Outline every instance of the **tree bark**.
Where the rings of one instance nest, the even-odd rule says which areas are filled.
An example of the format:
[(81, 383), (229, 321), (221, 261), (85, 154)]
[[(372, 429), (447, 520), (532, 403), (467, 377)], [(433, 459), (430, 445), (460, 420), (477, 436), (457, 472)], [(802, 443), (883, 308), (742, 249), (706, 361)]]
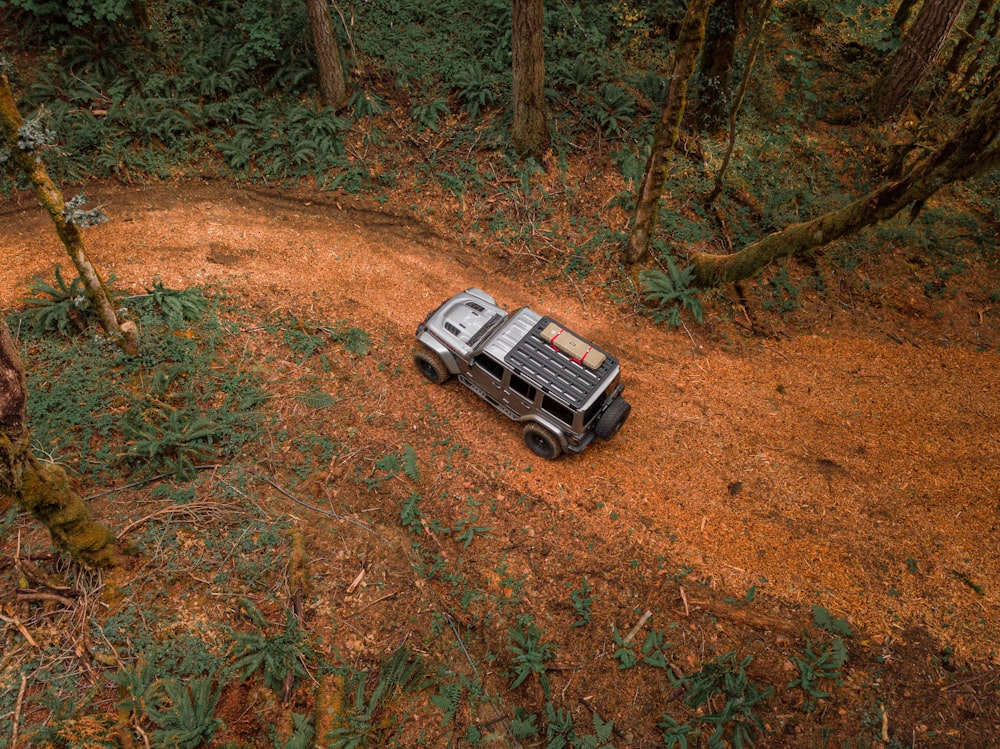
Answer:
[(635, 264), (646, 256), (659, 213), (659, 204), (670, 163), (671, 154), (678, 138), (685, 107), (689, 80), (694, 70), (704, 39), (706, 19), (712, 0), (690, 0), (676, 45), (668, 94), (660, 117), (654, 129), (654, 139), (639, 192), (636, 210), (631, 230), (626, 243), (624, 259), (627, 264)]
[(338, 109), (342, 108), (347, 102), (347, 90), (339, 47), (334, 34), (327, 0), (306, 0), (308, 14), (317, 61), (320, 81), (320, 98), (323, 105)]
[(744, 25), (743, 21), (747, 8), (747, 0), (716, 0), (708, 17), (703, 51), (700, 56), (697, 97), (692, 99), (691, 106), (685, 118), (686, 122), (696, 122), (700, 128), (713, 130), (722, 126), (732, 108), (731, 79), (739, 38)]
[(26, 391), (23, 365), (4, 318), (0, 315), (0, 494), (13, 497), (48, 529), (55, 545), (65, 550), (77, 561), (90, 568), (114, 566), (118, 559), (114, 535), (110, 530), (95, 521), (88, 505), (71, 487), (64, 469), (53, 464), (43, 464), (32, 455), (30, 449), (30, 435), (26, 422)]
[(891, 218), (910, 205), (916, 210), (942, 187), (986, 173), (1000, 165), (1000, 89), (996, 89), (976, 106), (954, 135), (935, 150), (913, 165), (904, 176), (845, 206), (815, 219), (790, 226), (766, 237), (733, 254), (719, 255), (697, 252), (692, 257), (696, 284), (703, 287), (716, 286), (750, 277), (775, 260), (795, 255), (857, 232), (863, 228)]
[(892, 58), (885, 73), (877, 82), (870, 93), (871, 110), (873, 115), (881, 121), (889, 120), (899, 115), (908, 104), (913, 91), (926, 77), (937, 58), (963, 7), (965, 0), (925, 0), (913, 24), (904, 35), (900, 47)]
[(19, 131), (24, 123), (17, 109), (8, 79), (0, 73), (0, 142), (9, 148), (13, 160), (32, 184), (37, 198), (49, 214), (57, 233), (82, 280), (87, 298), (95, 312), (104, 331), (127, 353), (134, 354), (138, 349), (138, 331), (134, 323), (127, 321), (120, 324), (114, 311), (105, 285), (87, 256), (80, 228), (67, 220), (65, 214), (66, 206), (62, 193), (49, 176), (40, 157), (31, 150), (24, 150), (18, 146)]
[(519, 156), (530, 156), (540, 161), (550, 145), (545, 93), (544, 38), (544, 15), (543, 0), (513, 0), (512, 56), (513, 100), (513, 114), (512, 145)]

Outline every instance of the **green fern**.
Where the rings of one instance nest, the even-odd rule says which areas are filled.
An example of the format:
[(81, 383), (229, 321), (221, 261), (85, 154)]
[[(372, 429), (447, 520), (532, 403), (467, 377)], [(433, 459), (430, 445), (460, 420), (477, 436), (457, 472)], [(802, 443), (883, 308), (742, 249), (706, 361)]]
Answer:
[(461, 683), (456, 681), (439, 687), (437, 694), (430, 696), (430, 703), (442, 711), (443, 715), (442, 722), (442, 726), (446, 725), (452, 721), (458, 708), (463, 691)]
[(194, 478), (196, 462), (211, 458), (216, 452), (214, 443), (219, 435), (219, 425), (207, 418), (191, 412), (172, 409), (163, 404), (156, 404), (139, 418), (126, 423), (127, 447), (122, 456), (134, 459), (146, 459), (149, 465), (155, 468), (163, 465), (173, 472), (178, 480), (190, 480)]
[(426, 686), (425, 673), (426, 665), (424, 657), (402, 646), (383, 661), (375, 687), (370, 694), (366, 692), (367, 673), (350, 672), (349, 677), (354, 696), (353, 704), (341, 718), (341, 725), (329, 732), (324, 738), (333, 741), (333, 745), (343, 749), (356, 749), (367, 746), (370, 739), (374, 745), (383, 745), (377, 742), (381, 726), (377, 718), (383, 705), (391, 696), (408, 694)]
[(281, 743), (276, 736), (272, 736), (275, 749), (311, 749), (315, 745), (313, 739), (315, 731), (308, 718), (297, 713), (292, 713), (293, 729), (292, 735), (286, 740)]
[(514, 655), (514, 679), (510, 686), (512, 690), (518, 687), (532, 674), (537, 674), (547, 699), (551, 689), (546, 673), (546, 663), (555, 656), (555, 646), (551, 641), (542, 641), (542, 633), (529, 617), (523, 616), (519, 618), (517, 627), (510, 627), (507, 632), (511, 642), (506, 648)]
[(440, 117), (449, 113), (448, 101), (441, 97), (428, 101), (415, 103), (411, 108), (411, 116), (415, 129), (419, 132), (426, 130), (430, 130), (436, 133), (440, 128)]
[(26, 301), (26, 308), (16, 316), (30, 331), (36, 334), (54, 331), (62, 335), (69, 336), (84, 329), (91, 314), (90, 304), (84, 292), (82, 278), (76, 277), (68, 285), (62, 274), (60, 266), (56, 265), (54, 273), (55, 277), (54, 285), (48, 283), (39, 276), (34, 276), (28, 288), (31, 295)]
[(234, 660), (232, 665), (239, 678), (244, 681), (259, 671), (263, 674), (264, 684), (277, 694), (281, 694), (286, 677), (290, 674), (303, 678), (307, 676), (303, 663), (304, 659), (312, 657), (312, 651), (305, 639), (304, 634), (293, 618), (289, 618), (283, 631), (270, 636), (263, 632), (266, 623), (261, 614), (249, 600), (243, 599), (239, 603), (257, 627), (256, 631), (248, 633), (233, 633), (234, 639), (230, 652)]
[(411, 445), (405, 445), (401, 453), (401, 464), (403, 473), (411, 480), (417, 482), (421, 478), (419, 469), (417, 456), (414, 449)]
[(161, 280), (155, 279), (152, 286), (144, 296), (132, 297), (138, 306), (150, 305), (157, 308), (171, 329), (187, 321), (200, 320), (206, 309), (207, 303), (201, 289), (196, 288), (177, 290), (165, 288)]
[(831, 643), (819, 653), (813, 650), (811, 641), (806, 640), (805, 658), (793, 658), (799, 671), (799, 677), (788, 684), (788, 689), (801, 688), (805, 693), (802, 709), (805, 713), (815, 711), (819, 699), (831, 697), (830, 693), (819, 687), (819, 680), (831, 680), (839, 684), (842, 680), (841, 670), (848, 658), (848, 650), (841, 637), (835, 637)]
[(643, 271), (640, 275), (640, 283), (645, 293), (645, 299), (665, 309), (656, 315), (660, 321), (664, 321), (671, 327), (679, 327), (681, 323), (681, 309), (687, 309), (700, 324), (703, 318), (703, 309), (698, 296), (702, 291), (691, 286), (694, 270), (692, 265), (680, 271), (671, 256), (666, 255), (667, 273), (657, 269)]
[(210, 741), (223, 722), (213, 715), (222, 691), (214, 689), (211, 677), (194, 678), (189, 685), (177, 679), (169, 679), (157, 683), (153, 703), (146, 706), (146, 714), (159, 728), (153, 731), (152, 735), (158, 746), (169, 747), (173, 749), (192, 749)]

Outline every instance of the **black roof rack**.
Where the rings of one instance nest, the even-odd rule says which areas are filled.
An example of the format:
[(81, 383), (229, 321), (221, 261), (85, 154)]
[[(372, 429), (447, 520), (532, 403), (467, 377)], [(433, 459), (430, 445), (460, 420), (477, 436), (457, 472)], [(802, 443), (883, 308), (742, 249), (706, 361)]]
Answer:
[(605, 382), (608, 376), (618, 365), (617, 359), (601, 349), (606, 358), (598, 369), (593, 370), (575, 361), (542, 338), (539, 333), (550, 323), (556, 322), (549, 317), (542, 317), (524, 337), (507, 353), (505, 360), (509, 367), (539, 389), (574, 409), (580, 409)]

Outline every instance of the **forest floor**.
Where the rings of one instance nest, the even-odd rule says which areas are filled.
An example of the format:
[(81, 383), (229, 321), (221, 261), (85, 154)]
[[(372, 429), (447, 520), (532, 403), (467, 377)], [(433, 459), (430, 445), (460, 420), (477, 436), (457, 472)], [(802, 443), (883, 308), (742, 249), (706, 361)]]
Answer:
[[(513, 691), (509, 631), (526, 612), (555, 647), (546, 671), (554, 700), (582, 726), (614, 719), (616, 746), (660, 746), (659, 713), (690, 714), (662, 668), (623, 665), (620, 638), (652, 612), (634, 637), (637, 646), (658, 629), (675, 679), (730, 651), (754, 656), (746, 671), (777, 694), (757, 709), (766, 729), (759, 746), (988, 747), (1000, 733), (1000, 307), (983, 290), (1000, 290), (996, 263), (971, 262), (938, 299), (922, 293), (923, 268), (902, 249), (859, 270), (833, 275), (825, 293), (809, 292), (798, 310), (781, 315), (728, 293), (707, 299), (705, 322), (670, 331), (645, 317), (627, 279), (550, 277), (542, 261), (482, 242), (476, 247), (446, 227), (395, 214), (377, 204), (319, 194), (186, 182), (145, 188), (92, 185), (87, 195), (113, 219), (85, 233), (93, 262), (122, 289), (148, 289), (157, 277), (168, 288), (221, 287), (238, 306), (261, 318), (279, 311), (320, 326), (344, 321), (369, 333), (373, 348), (366, 357), (341, 356), (329, 370), (276, 354), (251, 321), (233, 338), (232, 351), (271, 374), (272, 442), (248, 453), (248, 470), (263, 471), (308, 504), (362, 521), (366, 528), (314, 511), (264, 487), (268, 510), (301, 519), (313, 583), (302, 626), (360, 668), (405, 642), (456, 672), (472, 667), (501, 710), (481, 704), (444, 727), (425, 701), (399, 735), (432, 746), (454, 745), (472, 724), (490, 741), (518, 743), (500, 726), (513, 715), (504, 705), (545, 704), (535, 675)], [(454, 381), (439, 388), (423, 381), (411, 364), (414, 328), (442, 300), (471, 285), (483, 288), (509, 310), (525, 305), (556, 318), (619, 357), (632, 415), (618, 436), (576, 455), (548, 463), (526, 451), (518, 428)], [(6, 310), (22, 301), (31, 278), (68, 263), (45, 215), (25, 197), (0, 207), (0, 302)], [(850, 626), (848, 662), (820, 684), (830, 695), (806, 711), (796, 662), (831, 639), (816, 610)], [(247, 689), (222, 695), (223, 738), (255, 746), (269, 719), (262, 697)], [(171, 589), (175, 620), (231, 616), (233, 601), (181, 573)], [(291, 474), (300, 454), (281, 437), (300, 422), (341, 441), (342, 450), (297, 482)], [(93, 499), (96, 515), (118, 529), (145, 514), (151, 486)], [(421, 476), (374, 482), (379, 458), (409, 446), (416, 453)], [(151, 561), (149, 551), (103, 577), (103, 585), (137, 590)], [(312, 384), (335, 396), (336, 403), (317, 414), (293, 397), (308, 366)], [(418, 543), (400, 523), (400, 507), (419, 491), (425, 520)], [(419, 575), (412, 554), (416, 542), (431, 550), (451, 576)], [(19, 547), (44, 552), (49, 541), (25, 523)], [(585, 607), (570, 595), (590, 587), (590, 624), (575, 626)], [(212, 493), (211, 479), (202, 476), (199, 492)], [(9, 538), (1, 546), (8, 560), (15, 552)], [(20, 610), (30, 629), (45, 627)], [(196, 524), (186, 544), (198, 547)]]

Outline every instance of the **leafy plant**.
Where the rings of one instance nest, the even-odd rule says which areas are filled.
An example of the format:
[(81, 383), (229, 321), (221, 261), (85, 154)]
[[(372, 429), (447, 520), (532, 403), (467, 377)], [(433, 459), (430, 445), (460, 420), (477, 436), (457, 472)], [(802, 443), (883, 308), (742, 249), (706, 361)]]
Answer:
[(745, 668), (752, 660), (752, 656), (748, 656), (741, 661), (736, 661), (736, 652), (732, 651), (703, 665), (701, 670), (679, 679), (675, 677), (668, 671), (668, 676), (675, 687), (685, 687), (684, 704), (693, 710), (707, 705), (713, 712), (706, 712), (697, 719), (715, 728), (707, 740), (708, 746), (714, 749), (721, 749), (727, 740), (736, 748), (754, 744), (753, 736), (764, 729), (763, 721), (754, 711), (755, 706), (773, 695), (773, 687), (761, 688), (748, 677)]
[(435, 706), (443, 712), (442, 725), (446, 725), (452, 721), (460, 703), (460, 699), (464, 691), (461, 682), (455, 681), (448, 684), (441, 685), (438, 690), (437, 694), (430, 696), (430, 702)]
[(640, 275), (640, 282), (647, 300), (665, 308), (657, 313), (657, 319), (664, 321), (671, 327), (679, 327), (681, 323), (681, 309), (687, 309), (699, 323), (703, 318), (703, 309), (698, 297), (702, 290), (691, 286), (694, 272), (693, 265), (679, 271), (673, 257), (666, 255), (667, 273), (657, 269), (643, 271)]
[(249, 633), (234, 632), (230, 653), (234, 659), (233, 666), (239, 678), (244, 681), (259, 671), (262, 672), (264, 683), (277, 694), (281, 694), (285, 680), (290, 674), (302, 678), (308, 676), (302, 662), (313, 654), (304, 634), (293, 617), (289, 616), (284, 629), (276, 634), (270, 635), (264, 633), (266, 623), (262, 615), (248, 599), (242, 599), (239, 603), (257, 628)]
[(130, 420), (126, 426), (127, 448), (123, 455), (130, 458), (142, 458), (148, 461), (147, 465), (154, 467), (164, 466), (173, 473), (178, 480), (192, 480), (196, 472), (196, 462), (208, 459), (215, 454), (214, 443), (219, 434), (219, 426), (209, 419), (189, 410), (176, 409), (164, 404), (154, 404), (152, 408), (143, 411), (142, 417)]
[(313, 741), (315, 731), (308, 717), (297, 713), (292, 713), (292, 734), (286, 741), (280, 741), (275, 732), (272, 728), (272, 739), (275, 749), (311, 749), (315, 745)]
[(613, 640), (616, 646), (613, 656), (619, 663), (619, 670), (625, 670), (633, 667), (639, 663), (631, 642), (626, 642), (616, 627), (612, 632)]
[(424, 657), (402, 646), (395, 651), (382, 662), (374, 688), (369, 695), (366, 691), (367, 674), (352, 671), (349, 675), (353, 694), (353, 703), (340, 718), (340, 725), (330, 731), (324, 739), (333, 740), (335, 746), (345, 749), (357, 749), (368, 745), (370, 739), (374, 745), (380, 745), (377, 740), (382, 727), (377, 719), (382, 708), (387, 700), (394, 695), (401, 695), (421, 689), (426, 685), (425, 676), (426, 665)]
[(446, 99), (440, 97), (427, 101), (422, 101), (414, 103), (411, 108), (411, 118), (415, 128), (418, 132), (428, 130), (438, 132), (440, 128), (440, 117), (449, 113), (448, 103)]
[(520, 706), (515, 706), (512, 718), (510, 724), (512, 735), (517, 739), (525, 739), (537, 737), (539, 734), (539, 728), (535, 724), (538, 718), (536, 714), (530, 713), (524, 708)]
[(157, 682), (151, 704), (146, 706), (146, 715), (160, 727), (151, 732), (158, 745), (180, 749), (193, 749), (211, 740), (218, 728), (222, 726), (222, 721), (214, 716), (215, 709), (221, 695), (221, 690), (214, 690), (212, 678), (205, 676), (191, 680), (189, 684), (173, 678)]
[(643, 663), (647, 665), (659, 668), (668, 668), (668, 663), (664, 651), (665, 648), (669, 648), (670, 644), (665, 642), (662, 630), (652, 629), (647, 635), (640, 649), (643, 656)]
[(65, 336), (71, 335), (84, 329), (92, 315), (90, 304), (84, 292), (82, 278), (76, 277), (68, 285), (62, 274), (60, 266), (56, 265), (54, 272), (55, 278), (54, 285), (48, 283), (36, 274), (29, 286), (30, 297), (26, 301), (26, 309), (15, 316), (21, 321), (35, 334), (53, 331)]
[(687, 737), (696, 730), (696, 727), (687, 723), (680, 723), (667, 714), (662, 714), (658, 725), (659, 727), (665, 729), (662, 738), (666, 749), (687, 749), (688, 745)]
[(849, 624), (846, 620), (832, 615), (825, 607), (814, 604), (812, 607), (813, 618), (815, 625), (828, 632), (849, 637), (853, 635)]
[(593, 591), (586, 577), (584, 577), (579, 590), (572, 590), (570, 596), (573, 608), (578, 617), (571, 625), (575, 627), (583, 626), (591, 622), (591, 607), (597, 597), (590, 595)]
[(788, 688), (801, 688), (805, 693), (802, 709), (806, 712), (815, 711), (819, 699), (831, 697), (830, 693), (819, 688), (819, 680), (833, 680), (839, 685), (842, 681), (841, 670), (848, 658), (848, 650), (841, 637), (836, 637), (819, 654), (813, 650), (811, 641), (806, 640), (805, 658), (794, 657), (794, 661), (799, 671), (799, 676), (788, 684)]
[(510, 686), (511, 690), (517, 688), (532, 674), (537, 675), (547, 699), (551, 688), (546, 673), (546, 663), (554, 657), (555, 648), (552, 642), (542, 640), (542, 633), (529, 616), (520, 616), (516, 626), (508, 628), (508, 636), (511, 642), (506, 647), (514, 656), (514, 679)]
[(182, 290), (177, 290), (165, 288), (161, 280), (157, 278), (145, 295), (131, 297), (138, 308), (151, 307), (157, 309), (171, 329), (187, 321), (192, 321), (200, 319), (207, 309), (207, 302), (201, 289), (193, 288)]
[(465, 109), (473, 118), (478, 117), (481, 109), (493, 104), (496, 99), (496, 94), (492, 86), (485, 78), (482, 65), (477, 61), (467, 63), (456, 72), (451, 81)]

